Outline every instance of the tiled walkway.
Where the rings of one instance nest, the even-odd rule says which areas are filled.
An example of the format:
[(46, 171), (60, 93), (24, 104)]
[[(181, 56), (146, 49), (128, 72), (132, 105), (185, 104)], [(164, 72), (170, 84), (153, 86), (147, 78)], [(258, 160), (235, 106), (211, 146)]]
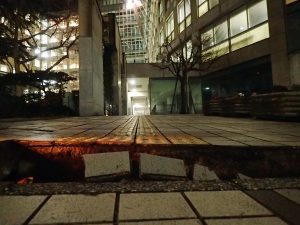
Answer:
[[(176, 185), (171, 191), (148, 187), (146, 182), (141, 190), (128, 188), (125, 192), (122, 182), (117, 184), (121, 187), (113, 189), (114, 185), (104, 184), (94, 184), (98, 188), (105, 187), (105, 192), (95, 192), (86, 189), (91, 188), (90, 184), (79, 184), (84, 192), (73, 193), (74, 184), (62, 192), (56, 191), (55, 187), (36, 193), (31, 191), (40, 184), (24, 185), (23, 192), (12, 192), (19, 185), (6, 184), (0, 184), (0, 225), (21, 224), (74, 224), (131, 225), (251, 225), (280, 225), (287, 224), (300, 225), (300, 185), (298, 180), (294, 186), (284, 184), (274, 188), (270, 188), (267, 181), (263, 180), (261, 187), (259, 183), (253, 186), (240, 182), (221, 185), (212, 183), (204, 189), (198, 190), (196, 183), (183, 182), (184, 190), (177, 189)], [(148, 116), (134, 117), (130, 116), (110, 117), (104, 117), (41, 119), (21, 119), (17, 120), (11, 119), (0, 120), (0, 141), (14, 140), (29, 146), (39, 146), (50, 152), (57, 147), (84, 146), (84, 148), (92, 147), (89, 153), (93, 150), (98, 151), (96, 147), (100, 146), (103, 151), (104, 147), (114, 146), (106, 150), (127, 150), (133, 147), (135, 151), (149, 148), (156, 150), (213, 150), (218, 149), (223, 151), (228, 148), (257, 150), (272, 149), (271, 155), (281, 149), (289, 152), (284, 152), (280, 157), (290, 156), (292, 152), (300, 152), (300, 123), (262, 121), (250, 119), (240, 119), (216, 117), (206, 117), (198, 115), (169, 115), (167, 116)], [(226, 186), (231, 188), (221, 189)]]
[(275, 191), (241, 191), (237, 190), (225, 191), (208, 191), (157, 193), (107, 193), (95, 195), (84, 195), (80, 194), (74, 195), (51, 195), (47, 196), (43, 195), (27, 196), (0, 196), (0, 225), (19, 224), (84, 224), (157, 225), (194, 225), (198, 224), (209, 225), (280, 225), (289, 224), (298, 225), (300, 221), (300, 204), (299, 199), (300, 193), (300, 189), (282, 189)]
[(12, 119), (8, 120), (0, 120), (0, 141), (13, 139), (20, 140), (29, 140), (62, 143), (66, 144), (75, 143), (81, 143), (113, 144), (126, 145), (134, 144), (141, 145), (151, 145), (155, 144), (168, 145), (188, 145), (241, 146), (300, 146), (300, 123), (266, 121), (262, 121), (251, 119), (242, 119), (218, 117), (207, 117), (199, 115), (166, 115), (162, 116), (146, 116), (134, 117), (130, 116), (110, 117), (79, 117), (39, 120), (22, 120), (16, 121)]

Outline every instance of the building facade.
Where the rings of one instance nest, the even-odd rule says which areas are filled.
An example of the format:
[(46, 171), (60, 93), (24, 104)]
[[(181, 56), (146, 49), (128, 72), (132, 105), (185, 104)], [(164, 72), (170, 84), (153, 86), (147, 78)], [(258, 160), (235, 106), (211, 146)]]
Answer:
[[(184, 35), (193, 45), (193, 40), (203, 41), (209, 35), (210, 41), (202, 44), (201, 51), (214, 51), (218, 53), (217, 61), (206, 71), (190, 73), (190, 101), (194, 104), (194, 112), (201, 112), (202, 101), (214, 98), (234, 96), (238, 93), (249, 95), (256, 93), (265, 93), (283, 90), (296, 90), (300, 84), (300, 25), (299, 0), (286, 1), (280, 0), (247, 0), (243, 1), (235, 0), (154, 0), (151, 4), (151, 8), (149, 24), (148, 58), (150, 63), (158, 63), (160, 55), (164, 49), (163, 45), (167, 42), (176, 43), (176, 39)], [(149, 99), (148, 103), (150, 112), (155, 113), (171, 113), (170, 105), (176, 109), (176, 81), (164, 71), (158, 71), (147, 66), (148, 70), (140, 69), (141, 65), (129, 64), (127, 73), (128, 79), (148, 78), (148, 89), (144, 91)], [(134, 111), (131, 105), (127, 112)], [(170, 89), (167, 94), (168, 85)]]

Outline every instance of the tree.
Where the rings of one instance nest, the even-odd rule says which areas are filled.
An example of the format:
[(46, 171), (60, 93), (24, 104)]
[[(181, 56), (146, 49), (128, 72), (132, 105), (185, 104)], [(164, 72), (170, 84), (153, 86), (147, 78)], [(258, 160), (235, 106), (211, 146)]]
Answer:
[[(75, 11), (74, 7), (77, 4), (74, 4), (75, 0), (63, 0), (58, 3), (58, 0), (51, 1), (43, 0), (42, 1), (36, 0), (1, 0), (0, 5), (0, 47), (0, 62), (7, 65), (12, 73), (13, 69), (18, 74), (21, 70), (32, 71), (32, 62), (42, 54), (51, 50), (61, 49), (66, 53), (50, 65), (47, 69), (48, 72), (55, 66), (65, 59), (69, 57), (69, 50), (74, 45), (78, 38), (78, 26), (72, 26), (69, 22)], [(40, 38), (44, 36), (57, 38), (57, 42), (50, 45), (44, 44)], [(64, 30), (60, 28), (64, 26)]]
[[(61, 113), (68, 113), (69, 109), (63, 106), (63, 99), (65, 90), (64, 86), (71, 80), (74, 80), (74, 78), (63, 72), (34, 71), (35, 72), (23, 72), (15, 74), (7, 74), (0, 77), (0, 116), (37, 116)], [(22, 87), (23, 92), (20, 96), (16, 96), (13, 88), (17, 86)]]
[(188, 38), (184, 32), (182, 35), (172, 42), (166, 41), (162, 48), (162, 53), (157, 57), (162, 63), (154, 65), (162, 69), (166, 69), (170, 71), (172, 75), (174, 75), (176, 79), (176, 86), (179, 80), (180, 86), (181, 106), (180, 113), (185, 114), (190, 112), (189, 105), (189, 99), (188, 86), (189, 88), (188, 74), (193, 71), (198, 71), (199, 75), (203, 72), (208, 70), (211, 65), (215, 62), (218, 56), (218, 52), (214, 50), (203, 50), (205, 45), (206, 47), (212, 41), (212, 37), (208, 36), (202, 36), (200, 40), (192, 40)]

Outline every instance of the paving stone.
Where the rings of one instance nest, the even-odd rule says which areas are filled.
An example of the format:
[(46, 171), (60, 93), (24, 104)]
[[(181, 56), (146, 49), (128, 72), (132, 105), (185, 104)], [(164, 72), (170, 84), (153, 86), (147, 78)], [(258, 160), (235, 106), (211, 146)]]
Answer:
[(271, 210), (277, 215), (279, 216), (291, 224), (296, 225), (300, 224), (300, 205), (292, 201), (273, 191), (267, 190), (259, 190), (255, 191), (245, 191), (247, 194), (257, 201), (261, 202), (263, 204)]
[(183, 160), (165, 157), (152, 155), (148, 154), (142, 154), (144, 153), (140, 154), (140, 174), (141, 176), (148, 175), (157, 175), (175, 177), (186, 177), (186, 173)]
[(194, 170), (193, 179), (196, 180), (203, 180), (201, 181), (208, 180), (219, 180), (218, 176), (216, 175), (214, 171), (211, 170), (207, 167), (197, 164), (194, 165)]
[(46, 196), (0, 196), (0, 224), (3, 225), (23, 224), (39, 205), (45, 200)]
[(63, 223), (104, 222), (109, 222), (113, 221), (113, 217), (115, 200), (115, 194), (102, 194), (100, 195), (91, 196), (83, 195), (56, 195), (51, 197), (48, 201), (38, 213), (32, 220), (29, 224), (44, 224)]
[(195, 218), (196, 216), (191, 209), (188, 204), (180, 193), (142, 193), (138, 194), (121, 194), (120, 199), (119, 220), (125, 221), (123, 220), (152, 219), (164, 219), (168, 218), (172, 219), (181, 218)]
[(276, 190), (276, 192), (284, 196), (292, 201), (293, 201), (299, 204), (300, 206), (300, 190), (298, 189), (278, 189), (280, 190)]
[(259, 217), (257, 218), (246, 218), (228, 219), (214, 219), (206, 220), (207, 225), (256, 225), (254, 224), (261, 225), (289, 225), (277, 217)]
[(248, 196), (240, 191), (215, 191), (209, 192), (206, 191), (202, 192), (186, 192), (187, 197), (189, 198), (197, 210), (203, 217), (226, 216), (234, 216), (255, 215), (272, 215), (272, 213), (264, 207), (257, 202), (252, 199)]
[(136, 222), (129, 222), (119, 223), (119, 225), (203, 225), (203, 223), (201, 221), (197, 220), (187, 220), (183, 219), (185, 220), (170, 220), (158, 221), (154, 221)]
[(114, 152), (110, 153), (105, 153), (89, 154), (83, 155), (85, 166), (85, 177), (87, 178), (100, 176), (115, 175), (117, 174), (122, 175), (129, 174), (130, 172), (130, 166), (129, 153), (127, 152)]

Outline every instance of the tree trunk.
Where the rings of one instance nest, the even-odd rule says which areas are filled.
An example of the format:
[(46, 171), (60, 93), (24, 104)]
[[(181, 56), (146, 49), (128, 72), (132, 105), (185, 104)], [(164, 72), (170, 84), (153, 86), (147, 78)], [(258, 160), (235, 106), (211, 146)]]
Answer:
[(187, 79), (187, 74), (183, 74), (183, 76), (181, 80), (180, 78), (181, 85), (181, 89), (180, 87), (181, 93), (181, 108), (180, 113), (183, 114), (187, 114), (189, 113), (187, 97), (188, 96), (187, 89), (187, 84), (188, 86)]
[(18, 44), (19, 38), (19, 30), (18, 21), (15, 22), (14, 35), (14, 42), (13, 57), (15, 73), (19, 73), (20, 72), (20, 68), (19, 53), (19, 42)]

